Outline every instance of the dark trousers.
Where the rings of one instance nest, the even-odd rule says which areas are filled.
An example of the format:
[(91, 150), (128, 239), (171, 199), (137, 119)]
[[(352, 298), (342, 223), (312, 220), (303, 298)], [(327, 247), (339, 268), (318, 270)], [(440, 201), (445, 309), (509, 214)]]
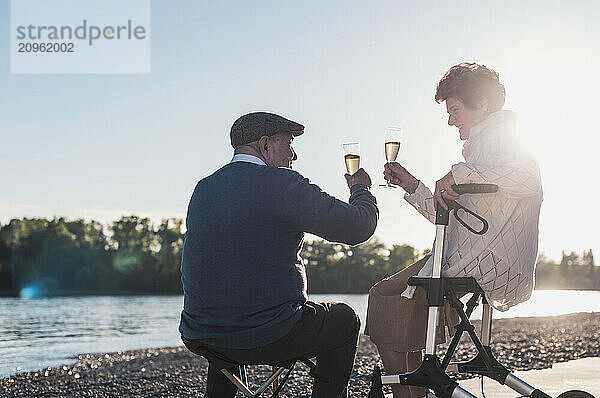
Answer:
[[(303, 305), (301, 319), (287, 335), (275, 342), (262, 347), (244, 350), (209, 347), (198, 341), (183, 338), (184, 343), (190, 351), (195, 352), (202, 347), (215, 351), (234, 361), (245, 364), (268, 364), (280, 362), (300, 357), (316, 358), (317, 365), (316, 372), (328, 381), (327, 382), (314, 379), (313, 383), (312, 398), (330, 398), (347, 397), (347, 387), (354, 361), (360, 325), (360, 319), (349, 306), (343, 303), (315, 303), (310, 301)], [(209, 365), (206, 393), (205, 398), (233, 398), (238, 389), (217, 369)], [(235, 374), (237, 367), (229, 370)]]

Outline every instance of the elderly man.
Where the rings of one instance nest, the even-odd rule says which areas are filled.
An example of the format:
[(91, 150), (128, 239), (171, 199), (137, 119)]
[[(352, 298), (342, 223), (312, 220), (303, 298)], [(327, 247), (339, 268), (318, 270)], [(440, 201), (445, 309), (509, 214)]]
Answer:
[[(184, 292), (184, 303), (179, 330), (186, 346), (193, 352), (209, 349), (240, 363), (273, 363), (303, 356), (317, 358), (317, 373), (324, 377), (313, 384), (313, 397), (345, 397), (355, 354), (360, 321), (353, 310), (343, 303), (316, 303), (307, 301), (306, 275), (300, 254), (305, 231), (329, 240), (354, 245), (367, 240), (375, 231), (378, 215), (375, 198), (369, 191), (371, 180), (363, 169), (346, 177), (350, 192), (349, 204), (327, 194), (291, 168), (291, 164), (297, 157), (292, 147), (293, 139), (304, 133), (304, 126), (275, 114), (259, 112), (242, 116), (232, 125), (230, 137), (235, 152), (232, 161), (198, 183), (189, 204), (187, 218), (187, 229), (181, 269)], [(218, 370), (209, 367), (206, 397), (234, 397), (236, 389)]]

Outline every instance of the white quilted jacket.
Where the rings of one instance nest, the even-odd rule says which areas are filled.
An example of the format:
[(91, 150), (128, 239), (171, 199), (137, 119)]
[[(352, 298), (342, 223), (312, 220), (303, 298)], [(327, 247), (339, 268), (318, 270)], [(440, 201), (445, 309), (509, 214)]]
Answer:
[[(452, 215), (446, 231), (442, 275), (450, 277), (474, 277), (482, 288), (492, 306), (501, 311), (529, 299), (534, 285), (534, 271), (538, 247), (538, 222), (542, 196), (541, 180), (538, 165), (534, 158), (519, 147), (515, 134), (515, 114), (509, 111), (500, 111), (494, 113), (472, 128), (470, 136), (476, 136), (471, 152), (463, 162), (453, 165), (451, 170), (457, 184), (470, 183), (493, 183), (499, 186), (498, 192), (491, 194), (473, 194), (463, 195), (458, 199), (459, 203), (483, 217), (489, 222), (489, 230), (483, 235), (476, 235), (468, 231)], [(436, 221), (432, 192), (420, 182), (414, 194), (406, 194), (404, 198), (431, 222)], [(430, 276), (433, 263), (432, 255), (418, 276)], [(475, 221), (471, 222), (462, 211), (460, 216), (476, 229), (482, 224)], [(401, 295), (411, 298), (414, 291), (414, 287), (409, 287)], [(472, 134), (474, 129), (482, 129), (480, 134)]]

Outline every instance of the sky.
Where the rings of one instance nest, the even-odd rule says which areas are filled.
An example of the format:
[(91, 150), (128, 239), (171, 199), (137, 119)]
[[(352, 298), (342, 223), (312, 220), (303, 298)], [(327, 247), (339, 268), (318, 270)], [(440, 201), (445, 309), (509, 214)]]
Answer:
[(343, 200), (348, 199), (342, 148), (344, 142), (361, 142), (361, 164), (371, 176), (381, 215), (376, 235), (387, 244), (410, 244), (421, 250), (431, 246), (435, 228), (403, 200), (403, 189), (386, 190), (375, 186), (383, 182), (383, 138), (385, 126), (400, 126), (405, 130), (398, 161), (430, 187), (462, 158), (458, 130), (447, 125), (445, 106), (434, 102), (435, 85), (449, 67), (463, 61), (480, 62), (498, 71), (507, 91), (506, 108), (519, 113), (519, 137), (539, 158), (545, 194), (540, 221), (540, 250), (558, 261), (562, 251), (600, 250), (596, 227), (600, 218), (593, 204), (599, 195), (597, 99), (600, 88), (600, 24), (600, 4), (596, 1), (415, 2), (401, 1), (255, 2), (151, 1), (151, 74), (10, 74), (10, 1), (0, 0), (0, 150), (0, 222), (4, 224), (13, 218), (62, 216), (110, 222), (130, 213), (152, 218), (183, 217), (195, 183), (230, 160), (229, 130), (236, 117), (251, 111), (273, 111), (306, 125), (306, 133), (293, 142), (300, 157), (293, 167), (327, 192)]

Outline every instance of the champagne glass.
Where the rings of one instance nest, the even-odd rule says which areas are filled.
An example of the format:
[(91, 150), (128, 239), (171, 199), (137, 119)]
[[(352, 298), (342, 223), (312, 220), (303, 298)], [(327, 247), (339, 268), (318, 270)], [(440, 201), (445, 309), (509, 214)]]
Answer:
[[(389, 127), (385, 129), (384, 137), (385, 147), (385, 154), (387, 163), (393, 162), (396, 160), (400, 147), (401, 141), (403, 134), (402, 128), (397, 127)], [(379, 186), (387, 188), (397, 188), (388, 181), (386, 183)]]
[(343, 143), (344, 157), (345, 163), (348, 174), (352, 175), (357, 172), (360, 167), (360, 143)]

